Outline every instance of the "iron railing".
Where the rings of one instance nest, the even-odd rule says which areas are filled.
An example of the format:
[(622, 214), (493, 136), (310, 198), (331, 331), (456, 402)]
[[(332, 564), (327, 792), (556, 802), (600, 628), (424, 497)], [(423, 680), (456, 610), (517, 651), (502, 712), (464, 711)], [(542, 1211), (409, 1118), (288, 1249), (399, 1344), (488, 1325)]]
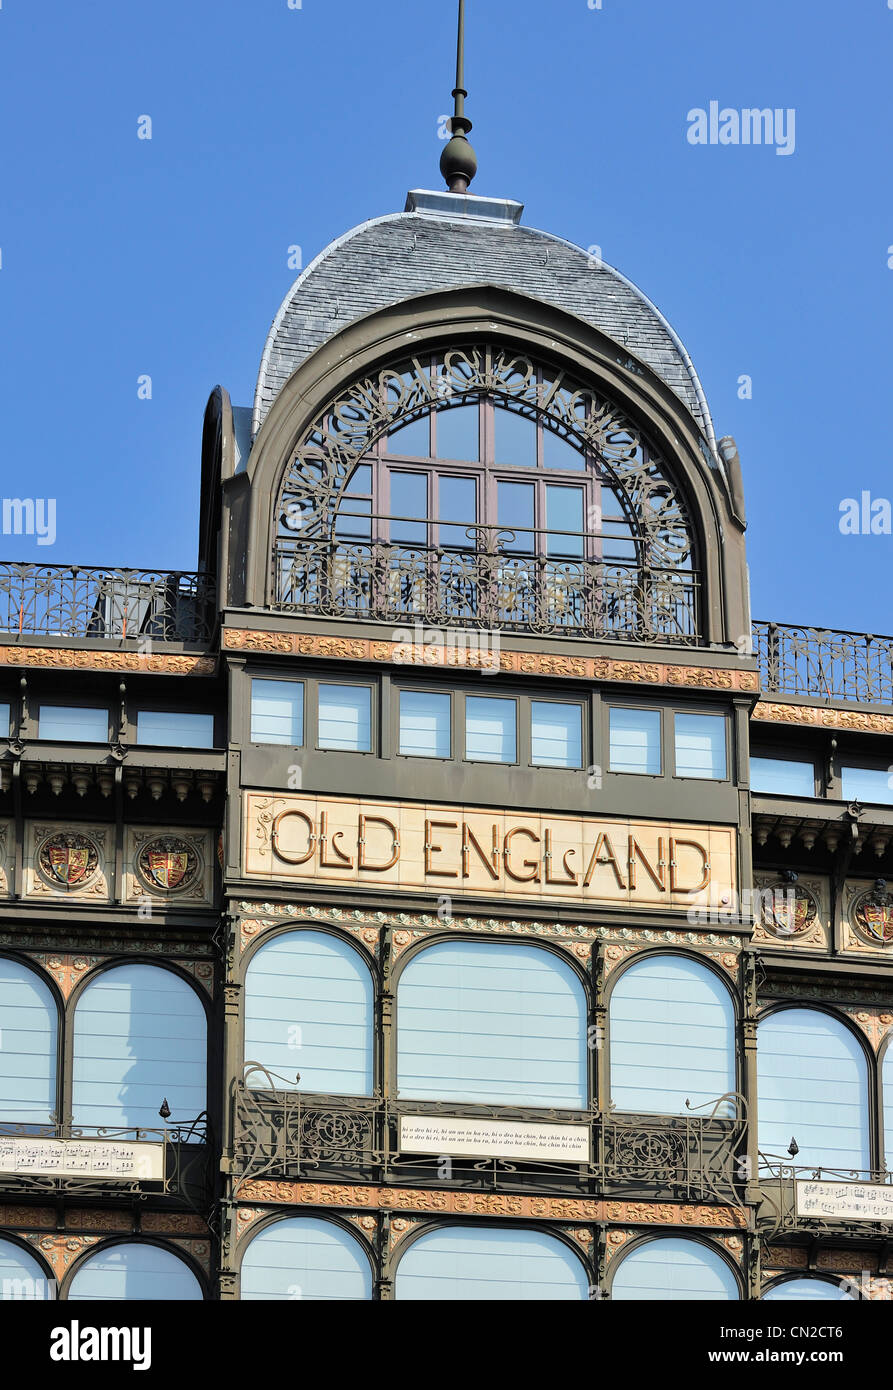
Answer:
[(216, 623), (216, 596), (213, 578), (203, 573), (154, 571), (0, 562), (0, 633), (68, 638), (91, 638), (168, 641), (206, 645), (213, 639)]
[(211, 1150), (206, 1116), (160, 1128), (114, 1128), (65, 1123), (43, 1125), (0, 1123), (0, 1194), (66, 1194), (80, 1198), (122, 1196), (144, 1198), (155, 1195), (177, 1196), (192, 1205), (200, 1206), (202, 1195), (209, 1191), (209, 1157)]
[(893, 637), (756, 621), (753, 625), (754, 654), (758, 658), (763, 693), (809, 696), (818, 698), (893, 705)]
[(417, 622), (436, 627), (521, 631), (542, 635), (577, 636), (634, 642), (654, 642), (696, 645), (700, 642), (700, 576), (687, 568), (657, 568), (636, 562), (541, 553), (525, 553), (526, 544), (516, 540), (513, 532), (487, 527), (468, 527), (468, 544), (443, 547), (374, 540), (287, 538), (278, 540), (274, 560), (274, 607), (297, 613), (384, 621), (394, 624)]
[[(759, 1172), (760, 1204), (756, 1222), (766, 1241), (787, 1235), (827, 1235), (864, 1240), (889, 1237), (890, 1223), (888, 1209), (893, 1206), (893, 1174), (885, 1169), (874, 1171), (795, 1165), (779, 1156), (761, 1154)], [(878, 1189), (885, 1189), (888, 1199), (874, 1216), (870, 1215), (873, 1204), (868, 1194), (876, 1195)], [(859, 1216), (849, 1203), (840, 1204), (840, 1195), (862, 1201)], [(809, 1201), (798, 1201), (800, 1190)], [(831, 1191), (827, 1196), (825, 1185), (830, 1185)]]
[[(535, 1110), (513, 1111), (504, 1107), (320, 1096), (275, 1087), (282, 1080), (256, 1064), (248, 1064), (233, 1088), (233, 1168), (238, 1188), (251, 1181), (296, 1181), (307, 1178), (345, 1182), (371, 1181), (442, 1187), (446, 1183), (482, 1191), (543, 1191), (623, 1195), (743, 1206), (743, 1187), (738, 1157), (747, 1132), (738, 1097), (723, 1097), (708, 1113), (658, 1117), (581, 1111)], [(442, 1156), (402, 1151), (399, 1140), (401, 1115), (531, 1123), (588, 1126), (590, 1159), (535, 1161), (524, 1158), (452, 1158), (449, 1178), (444, 1177)]]

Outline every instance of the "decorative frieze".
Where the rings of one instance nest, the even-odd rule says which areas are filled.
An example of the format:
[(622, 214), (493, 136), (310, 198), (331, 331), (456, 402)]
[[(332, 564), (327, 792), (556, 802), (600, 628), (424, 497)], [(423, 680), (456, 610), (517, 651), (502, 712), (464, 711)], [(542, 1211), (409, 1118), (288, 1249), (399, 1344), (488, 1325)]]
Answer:
[(753, 720), (822, 728), (830, 728), (882, 734), (893, 734), (893, 716), (847, 709), (831, 708), (824, 706), (800, 706), (792, 704), (760, 701), (756, 706), (752, 715)]
[(93, 649), (74, 649), (50, 647), (26, 647), (0, 643), (0, 665), (15, 667), (91, 671), (128, 672), (156, 675), (187, 676), (214, 676), (216, 669), (216, 657), (185, 654), (150, 654), (140, 651), (108, 651)]

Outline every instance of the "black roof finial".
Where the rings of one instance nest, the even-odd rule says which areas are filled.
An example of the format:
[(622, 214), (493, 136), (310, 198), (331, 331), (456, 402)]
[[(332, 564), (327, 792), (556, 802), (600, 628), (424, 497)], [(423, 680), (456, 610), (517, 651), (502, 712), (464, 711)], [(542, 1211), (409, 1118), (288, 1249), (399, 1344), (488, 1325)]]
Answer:
[(477, 170), (477, 161), (475, 153), (467, 138), (473, 125), (464, 112), (464, 102), (467, 95), (464, 85), (465, 0), (459, 1), (456, 85), (452, 94), (454, 98), (454, 112), (451, 122), (451, 138), (441, 154), (440, 168), (450, 193), (465, 194)]

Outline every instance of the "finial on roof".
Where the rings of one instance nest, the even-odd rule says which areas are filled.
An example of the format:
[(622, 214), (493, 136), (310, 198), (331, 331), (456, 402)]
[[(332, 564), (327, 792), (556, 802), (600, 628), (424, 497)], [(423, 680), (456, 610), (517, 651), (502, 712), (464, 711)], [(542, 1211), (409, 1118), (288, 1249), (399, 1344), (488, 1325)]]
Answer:
[(454, 112), (451, 122), (451, 138), (443, 150), (440, 161), (441, 172), (451, 193), (466, 194), (477, 169), (477, 157), (467, 138), (473, 123), (465, 116), (464, 103), (467, 94), (464, 85), (465, 0), (459, 0), (456, 85), (452, 94), (454, 98)]

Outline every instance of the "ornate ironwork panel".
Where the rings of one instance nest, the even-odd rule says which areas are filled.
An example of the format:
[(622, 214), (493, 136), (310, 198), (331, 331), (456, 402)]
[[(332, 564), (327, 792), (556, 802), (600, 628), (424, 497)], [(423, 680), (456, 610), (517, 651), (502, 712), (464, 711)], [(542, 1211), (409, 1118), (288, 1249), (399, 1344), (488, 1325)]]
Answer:
[(145, 639), (208, 645), (214, 635), (217, 617), (215, 583), (207, 574), (43, 565), (0, 562), (0, 632), (68, 638)]
[(784, 625), (768, 622), (754, 622), (753, 627), (754, 654), (758, 657), (763, 694), (787, 694), (893, 705), (893, 637)]

